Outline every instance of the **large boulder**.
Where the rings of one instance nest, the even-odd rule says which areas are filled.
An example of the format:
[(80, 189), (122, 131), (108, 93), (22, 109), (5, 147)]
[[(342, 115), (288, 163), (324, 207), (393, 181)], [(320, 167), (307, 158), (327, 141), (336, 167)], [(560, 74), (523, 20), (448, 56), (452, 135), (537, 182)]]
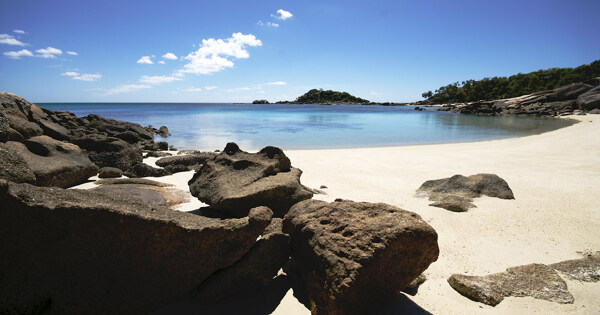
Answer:
[(132, 146), (116, 152), (93, 152), (89, 154), (89, 159), (100, 168), (105, 167), (112, 167), (117, 168), (123, 171), (127, 171), (136, 163), (143, 163), (143, 154), (142, 149), (138, 147)]
[(159, 177), (166, 176), (172, 174), (168, 170), (161, 168), (156, 168), (145, 163), (141, 162), (136, 162), (131, 164), (130, 168), (124, 172), (124, 175), (134, 178), (145, 177)]
[(36, 182), (36, 178), (34, 173), (24, 160), (19, 155), (19, 151), (15, 149), (12, 145), (7, 145), (3, 143), (0, 143), (0, 179), (4, 179), (13, 182), (35, 184)]
[(522, 297), (527, 296), (560, 303), (573, 303), (574, 299), (569, 291), (565, 282), (553, 268), (549, 266), (541, 264), (531, 264), (522, 266), (508, 268), (505, 272), (493, 274), (485, 276), (474, 276), (455, 274), (448, 279), (449, 284), (459, 293), (475, 301), (494, 306), (500, 303), (507, 296)]
[(436, 231), (416, 214), (387, 204), (344, 201), (329, 203), (313, 200), (307, 200), (294, 205), (283, 219), (283, 231), (290, 235), (292, 251), (291, 256), (291, 268), (300, 275), (307, 292), (310, 310), (314, 314), (360, 314), (372, 312), (386, 302), (395, 297), (424, 271), (433, 262), (437, 260), (439, 252)]
[(468, 198), (475, 198), (484, 195), (491, 197), (495, 197), (503, 199), (514, 199), (513, 193), (506, 181), (495, 174), (477, 174), (466, 177), (462, 175), (455, 175), (449, 178), (445, 178), (436, 180), (430, 180), (425, 182), (418, 188), (417, 193), (421, 193), (433, 196), (437, 194), (444, 195), (456, 195)]
[(4, 144), (9, 148), (33, 171), (36, 179), (35, 183), (39, 186), (53, 186), (65, 188), (84, 182), (90, 177), (97, 174), (98, 167), (92, 163), (79, 147), (71, 143), (63, 142), (53, 139), (47, 136), (38, 136), (25, 140), (23, 143), (10, 141)]
[(0, 252), (0, 313), (17, 313), (84, 314), (89, 313), (112, 314), (132, 314), (147, 313), (162, 306), (187, 297), (191, 291), (216, 271), (232, 265), (248, 252), (270, 221), (272, 214), (267, 208), (252, 209), (247, 218), (222, 220), (208, 218), (149, 204), (138, 199), (115, 197), (105, 193), (82, 190), (39, 187), (0, 180)]
[(228, 143), (224, 150), (213, 159), (209, 160), (197, 171), (189, 182), (191, 194), (201, 201), (217, 208), (231, 216), (240, 217), (247, 215), (249, 209), (259, 206), (266, 206), (273, 210), (276, 217), (283, 217), (290, 207), (300, 201), (311, 198), (313, 193), (300, 183), (301, 170), (291, 167), (291, 162), (281, 149), (269, 146), (253, 154), (241, 151), (235, 143)]
[(134, 178), (128, 179), (116, 179), (102, 180), (94, 182), (100, 186), (91, 189), (91, 191), (97, 191), (109, 194), (114, 197), (126, 198), (134, 198), (143, 200), (153, 205), (164, 206), (171, 208), (179, 204), (184, 203), (189, 201), (187, 192), (174, 188), (170, 185), (154, 181)]
[(267, 286), (273, 279), (284, 265), (289, 259), (290, 250), (289, 241), (289, 236), (282, 232), (282, 219), (278, 218), (274, 218), (271, 223), (265, 230), (261, 237), (247, 254), (233, 265), (217, 272), (210, 277), (197, 288), (194, 293), (193, 302), (201, 304), (208, 304), (217, 302), (226, 297), (234, 295), (243, 292), (247, 292)]
[(181, 155), (164, 157), (156, 161), (156, 165), (162, 167), (183, 165), (184, 166), (190, 166), (201, 165), (205, 163), (209, 160), (214, 158), (218, 155), (212, 152), (202, 152), (188, 155)]

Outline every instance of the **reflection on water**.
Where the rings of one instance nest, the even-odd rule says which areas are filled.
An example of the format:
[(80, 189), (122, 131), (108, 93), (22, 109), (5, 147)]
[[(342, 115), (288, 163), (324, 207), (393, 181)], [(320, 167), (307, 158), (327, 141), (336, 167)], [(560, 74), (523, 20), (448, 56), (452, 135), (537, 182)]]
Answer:
[(194, 149), (209, 150), (222, 149), (227, 142), (236, 141), (244, 150), (256, 150), (268, 145), (279, 146), (285, 149), (298, 148), (335, 148), (384, 146), (474, 141), (529, 135), (552, 130), (569, 125), (570, 121), (559, 119), (512, 117), (493, 117), (470, 115), (460, 115), (443, 112), (427, 111), (415, 111), (410, 107), (365, 106), (355, 105), (324, 106), (314, 105), (272, 105), (200, 104), (114, 104), (39, 104), (49, 109), (70, 111), (81, 117), (93, 113), (109, 118), (136, 122), (142, 125), (168, 126), (172, 136), (166, 140), (179, 149)]

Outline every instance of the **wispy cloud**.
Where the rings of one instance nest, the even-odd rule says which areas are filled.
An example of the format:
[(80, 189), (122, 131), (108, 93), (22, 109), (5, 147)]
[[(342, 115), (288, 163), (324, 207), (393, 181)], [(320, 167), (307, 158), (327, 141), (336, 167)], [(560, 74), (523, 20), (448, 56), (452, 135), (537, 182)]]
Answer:
[(158, 84), (171, 82), (175, 81), (182, 80), (182, 78), (173, 76), (151, 76), (143, 75), (139, 80), (140, 82), (148, 84)]
[(44, 49), (39, 49), (34, 52), (38, 53), (39, 54), (34, 56), (36, 57), (45, 58), (47, 59), (52, 58), (56, 58), (57, 55), (61, 55), (62, 53), (63, 52), (59, 49), (51, 47), (48, 47)]
[(203, 91), (202, 88), (199, 88), (194, 87), (186, 89), (183, 91), (190, 92), (199, 92)]
[(161, 57), (164, 59), (172, 60), (176, 60), (178, 59), (176, 55), (170, 52), (168, 52)]
[(242, 87), (230, 89), (225, 90), (225, 92), (238, 92), (255, 90), (256, 91), (261, 91), (262, 89), (262, 85), (260, 84), (256, 84), (249, 87)]
[(217, 89), (217, 86), (205, 86), (204, 88), (209, 91), (212, 90)]
[(78, 55), (78, 53), (73, 51), (66, 51), (66, 54), (76, 56)]
[(77, 72), (73, 71), (68, 71), (70, 72), (65, 72), (60, 75), (70, 77), (75, 80), (86, 81), (96, 81), (102, 77), (102, 75), (100, 74), (81, 74)]
[(164, 60), (160, 60), (159, 62), (158, 60), (158, 64), (165, 64), (165, 61)]
[(269, 21), (265, 22), (264, 22), (261, 20), (260, 19), (257, 23), (257, 25), (262, 26), (264, 26), (276, 28), (280, 26), (278, 23), (274, 23)]
[(24, 50), (16, 51), (12, 51), (4, 52), (3, 54), (13, 59), (19, 59), (24, 56), (33, 56), (33, 53), (30, 51), (26, 49), (22, 49)]
[(112, 89), (109, 89), (106, 94), (109, 95), (123, 93), (135, 91), (145, 89), (151, 88), (152, 87), (148, 85), (138, 84), (130, 84), (128, 85), (120, 85)]
[(152, 61), (150, 56), (142, 56), (138, 61), (137, 59), (137, 63), (140, 64), (153, 64), (153, 61)]
[(290, 12), (282, 9), (278, 9), (280, 10), (277, 10), (277, 14), (275, 15), (272, 14), (271, 16), (281, 20), (285, 20), (290, 18), (294, 15)]
[(0, 34), (0, 44), (4, 44), (18, 46), (25, 46), (28, 45), (16, 39), (11, 35), (7, 34)]
[(209, 74), (221, 71), (227, 68), (231, 68), (235, 65), (231, 59), (245, 59), (250, 57), (249, 53), (246, 49), (247, 46), (254, 47), (263, 45), (261, 41), (251, 34), (245, 35), (241, 33), (233, 33), (231, 38), (223, 39), (211, 39), (202, 40), (202, 44), (198, 50), (187, 55), (184, 59), (189, 60), (188, 64), (184, 65), (184, 69), (179, 70), (180, 73), (205, 74)]
[(286, 85), (287, 83), (283, 81), (276, 81), (272, 82), (268, 82), (267, 85), (271, 85), (276, 86)]
[(12, 31), (15, 33), (20, 34), (25, 34), (27, 33), (23, 30), (16, 29)]

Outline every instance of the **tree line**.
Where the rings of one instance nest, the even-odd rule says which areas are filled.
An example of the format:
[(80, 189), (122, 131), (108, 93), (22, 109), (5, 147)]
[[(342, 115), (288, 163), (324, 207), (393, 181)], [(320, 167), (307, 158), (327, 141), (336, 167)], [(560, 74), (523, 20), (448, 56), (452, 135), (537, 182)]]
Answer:
[(430, 91), (423, 93), (422, 97), (435, 104), (443, 103), (464, 102), (509, 98), (557, 88), (566, 85), (574, 83), (581, 82), (600, 76), (600, 59), (591, 63), (574, 68), (553, 68), (545, 70), (540, 70), (524, 74), (520, 73), (509, 77), (499, 77), (485, 78), (481, 80), (470, 80), (459, 82), (455, 82), (439, 88), (434, 92)]
[(294, 102), (298, 104), (344, 104), (369, 104), (369, 101), (361, 98), (356, 97), (346, 92), (342, 92), (329, 90), (313, 89), (298, 97)]

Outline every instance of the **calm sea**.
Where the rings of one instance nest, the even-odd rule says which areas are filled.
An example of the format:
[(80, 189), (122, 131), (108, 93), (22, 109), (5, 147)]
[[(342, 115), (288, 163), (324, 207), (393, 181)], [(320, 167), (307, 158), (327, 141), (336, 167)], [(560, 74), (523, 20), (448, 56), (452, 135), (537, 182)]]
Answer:
[(114, 119), (135, 122), (144, 126), (151, 125), (157, 128), (163, 125), (168, 127), (172, 135), (165, 140), (178, 149), (214, 150), (223, 148), (227, 142), (236, 142), (244, 150), (253, 151), (268, 145), (278, 146), (284, 149), (309, 149), (369, 147), (478, 141), (522, 136), (541, 133), (570, 125), (570, 121), (559, 119), (525, 118), (521, 117), (494, 117), (463, 115), (432, 111), (415, 111), (413, 107), (402, 107), (347, 105), (322, 106), (318, 105), (260, 105), (238, 104), (142, 103), (40, 103), (39, 105), (52, 110), (70, 111), (79, 116), (95, 114)]

